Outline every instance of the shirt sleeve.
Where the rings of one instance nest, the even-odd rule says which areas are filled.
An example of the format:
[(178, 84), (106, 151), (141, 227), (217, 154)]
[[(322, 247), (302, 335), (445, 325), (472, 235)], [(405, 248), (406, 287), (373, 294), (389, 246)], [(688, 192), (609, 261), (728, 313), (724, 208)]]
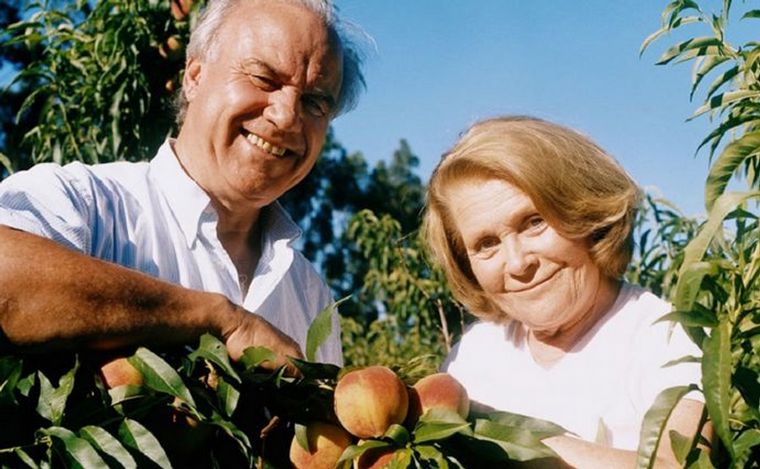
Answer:
[(82, 173), (85, 165), (75, 164), (64, 167), (51, 163), (38, 165), (27, 171), (17, 173), (4, 180), (0, 185), (0, 224), (11, 227), (53, 240), (72, 249), (86, 253), (90, 253), (91, 239), (91, 216), (89, 208), (93, 199), (91, 193), (86, 190), (87, 185), (82, 183), (76, 173)]

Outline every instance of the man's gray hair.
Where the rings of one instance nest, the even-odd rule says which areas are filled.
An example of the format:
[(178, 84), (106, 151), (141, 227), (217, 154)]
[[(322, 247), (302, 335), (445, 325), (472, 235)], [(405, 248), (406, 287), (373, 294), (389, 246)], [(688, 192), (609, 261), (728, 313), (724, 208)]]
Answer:
[[(369, 37), (358, 26), (341, 20), (330, 0), (266, 0), (270, 1), (288, 1), (302, 6), (315, 13), (323, 19), (328, 29), (339, 41), (343, 56), (343, 74), (341, 87), (333, 116), (348, 112), (356, 106), (360, 93), (366, 86), (361, 67), (364, 56), (363, 42), (370, 42)], [(203, 60), (212, 60), (218, 46), (217, 38), (226, 17), (242, 0), (208, 0), (207, 5), (199, 17), (192, 31), (186, 51), (187, 58), (195, 58)], [(176, 98), (177, 111), (176, 120), (180, 127), (184, 119), (188, 104), (183, 92), (179, 88)]]

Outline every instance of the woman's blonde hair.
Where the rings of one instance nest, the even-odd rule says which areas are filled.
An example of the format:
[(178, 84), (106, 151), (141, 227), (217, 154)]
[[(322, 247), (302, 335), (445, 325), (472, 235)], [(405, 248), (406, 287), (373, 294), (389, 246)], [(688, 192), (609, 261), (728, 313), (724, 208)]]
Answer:
[(448, 208), (446, 190), (454, 184), (463, 180), (499, 179), (514, 185), (529, 196), (539, 212), (556, 231), (567, 238), (590, 240), (590, 256), (603, 274), (616, 279), (622, 276), (631, 258), (633, 246), (632, 231), (640, 196), (640, 190), (618, 162), (588, 138), (571, 129), (539, 119), (525, 116), (507, 116), (482, 121), (471, 127), (441, 160), (433, 173), (427, 192), (427, 205), (423, 225), (423, 233), (432, 256), (445, 271), (454, 295), (476, 316), (494, 322), (505, 322), (510, 318), (487, 298), (472, 272), (462, 239)]

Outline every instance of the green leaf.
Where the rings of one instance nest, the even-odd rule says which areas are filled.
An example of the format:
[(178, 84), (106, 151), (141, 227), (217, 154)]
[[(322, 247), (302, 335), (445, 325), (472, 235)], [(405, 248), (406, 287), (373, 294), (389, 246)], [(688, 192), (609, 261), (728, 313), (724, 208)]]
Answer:
[(404, 426), (396, 424), (392, 424), (385, 433), (383, 437), (391, 440), (398, 446), (405, 446), (410, 440), (410, 435), (408, 431)]
[(683, 465), (691, 449), (692, 439), (679, 433), (674, 430), (670, 430), (669, 435), (671, 444), (671, 448), (679, 464)]
[(305, 356), (307, 361), (315, 362), (318, 348), (329, 338), (332, 333), (333, 323), (333, 319), (336, 313), (338, 306), (350, 298), (349, 296), (331, 304), (324, 308), (314, 319), (311, 324), (307, 333)]
[(714, 469), (715, 467), (710, 460), (709, 454), (707, 452), (699, 450), (698, 457), (696, 461), (688, 466), (689, 469)]
[(694, 94), (703, 78), (719, 65), (729, 60), (729, 57), (720, 55), (711, 55), (703, 58), (697, 67), (695, 67), (692, 79), (692, 86), (690, 92), (690, 99), (693, 99)]
[(187, 357), (194, 362), (199, 358), (204, 358), (215, 364), (228, 376), (232, 378), (235, 382), (240, 383), (240, 378), (234, 368), (232, 367), (226, 347), (218, 338), (210, 334), (206, 333), (201, 336), (199, 347)]
[(261, 346), (256, 347), (249, 347), (245, 349), (240, 359), (240, 363), (242, 363), (247, 371), (248, 370), (261, 366), (261, 364), (267, 361), (275, 362), (277, 358), (277, 354), (268, 348)]
[(660, 392), (655, 401), (645, 414), (642, 424), (637, 455), (636, 468), (641, 469), (646, 468), (651, 469), (655, 462), (655, 457), (664, 429), (673, 410), (684, 395), (693, 390), (697, 389), (695, 385), (685, 386), (671, 387)]
[(1, 165), (7, 170), (9, 174), (13, 174), (14, 172), (14, 166), (11, 161), (4, 153), (0, 152), (0, 165)]
[(673, 46), (663, 53), (657, 62), (657, 65), (664, 65), (688, 51), (698, 51), (710, 46), (720, 47), (723, 45), (721, 41), (714, 37), (700, 37), (696, 38), (691, 38)]
[(241, 395), (240, 391), (221, 377), (220, 376), (217, 391), (217, 395), (222, 408), (226, 416), (231, 417), (236, 409)]
[[(676, 322), (688, 327), (714, 327), (719, 323), (713, 312), (708, 310), (696, 309), (689, 311), (675, 311), (667, 314), (656, 320), (655, 323), (664, 322)], [(711, 267), (710, 271), (717, 270), (712, 268), (714, 264), (710, 263), (698, 263), (701, 264), (707, 264)]]
[(733, 450), (735, 467), (749, 467), (745, 465), (749, 460), (752, 455), (752, 451), (760, 446), (760, 429), (754, 428), (750, 428), (743, 431), (733, 443)]
[(144, 386), (159, 392), (165, 393), (179, 398), (194, 408), (196, 406), (193, 397), (181, 378), (173, 367), (172, 367), (160, 357), (148, 349), (141, 346), (133, 356), (129, 357), (128, 360), (134, 367), (140, 371), (144, 379)]
[[(679, 272), (679, 279), (676, 288), (675, 306), (679, 310), (691, 310), (693, 302), (688, 299), (697, 293), (685, 290), (683, 274), (692, 269), (699, 270), (699, 267), (692, 267), (696, 262), (700, 262), (714, 236), (722, 226), (724, 220), (736, 207), (748, 199), (760, 196), (760, 192), (726, 192), (717, 199), (710, 213), (707, 221), (702, 227), (698, 235), (690, 241), (684, 251), (684, 260)], [(691, 284), (695, 279), (687, 279)]]
[(132, 456), (117, 439), (101, 427), (89, 425), (84, 427), (79, 430), (79, 435), (93, 445), (98, 450), (116, 460), (123, 468), (136, 468), (137, 464)]
[[(674, 301), (676, 309), (682, 313), (674, 316), (680, 318), (688, 317), (692, 312), (697, 297), (701, 289), (702, 281), (706, 275), (715, 275), (718, 270), (718, 266), (710, 262), (694, 262), (682, 269), (676, 289)], [(695, 312), (694, 315), (700, 314)]]
[(755, 99), (760, 97), (760, 91), (748, 90), (738, 90), (736, 91), (728, 91), (724, 93), (713, 96), (709, 99), (707, 103), (697, 109), (690, 117), (691, 120), (709, 111), (729, 105), (738, 101)]
[(0, 405), (5, 404), (16, 404), (16, 399), (15, 395), (16, 387), (22, 372), (23, 363), (21, 359), (11, 356), (0, 357), (0, 379), (3, 381), (0, 384)]
[(419, 459), (424, 463), (422, 467), (435, 467), (439, 469), (449, 469), (449, 464), (444, 454), (439, 449), (432, 445), (415, 445), (412, 450), (417, 454)]
[(166, 469), (172, 467), (168, 458), (164, 450), (155, 436), (137, 421), (125, 418), (119, 428), (119, 436), (121, 440), (125, 445), (138, 451), (160, 467)]
[(49, 420), (54, 425), (60, 425), (65, 411), (67, 400), (73, 389), (75, 376), (80, 364), (77, 358), (73, 368), (60, 378), (58, 387), (54, 387), (46, 376), (41, 371), (37, 371), (40, 382), (40, 394), (36, 411), (43, 417)]
[(108, 467), (105, 462), (87, 440), (78, 437), (71, 431), (65, 428), (55, 426), (40, 430), (41, 434), (48, 435), (54, 442), (59, 442), (63, 445), (63, 449), (57, 445), (53, 446), (56, 450), (65, 459), (69, 461), (70, 467), (83, 468), (95, 468)]
[(710, 169), (705, 187), (705, 201), (707, 209), (711, 210), (718, 197), (723, 194), (729, 182), (738, 169), (740, 169), (745, 161), (750, 158), (760, 155), (760, 131), (753, 131), (745, 134), (740, 138), (727, 145), (720, 155), (712, 165)]
[(524, 461), (541, 458), (556, 458), (557, 456), (552, 450), (541, 442), (542, 437), (537, 434), (523, 428), (507, 426), (489, 420), (481, 419), (476, 419), (473, 437), (492, 442), (500, 446), (509, 456), (509, 458), (518, 461)]
[(743, 15), (741, 19), (758, 18), (760, 18), (760, 10), (751, 10), (749, 11), (748, 11)]
[(457, 412), (447, 409), (439, 409), (435, 408), (429, 410), (422, 415), (416, 425), (412, 435), (413, 440), (417, 443), (444, 439), (449, 437), (454, 434), (459, 433), (471, 434), (470, 423), (465, 420)]
[(505, 426), (522, 428), (540, 436), (542, 438), (561, 435), (569, 433), (566, 429), (552, 422), (528, 416), (502, 411), (483, 413), (471, 411), (471, 415), (479, 418), (483, 418)]
[(732, 361), (731, 352), (731, 331), (729, 321), (725, 318), (718, 327), (714, 328), (704, 344), (702, 365), (703, 385), (706, 404), (715, 431), (733, 456), (732, 434), (729, 426), (730, 410)]
[(322, 363), (310, 362), (294, 358), (290, 358), (290, 362), (301, 372), (304, 378), (308, 379), (312, 379), (335, 380), (340, 372), (341, 368), (335, 365), (327, 363)]
[(296, 423), (294, 428), (295, 436), (297, 442), (300, 447), (307, 452), (311, 453), (313, 448), (310, 448), (308, 434), (308, 427), (302, 424)]
[(352, 445), (346, 448), (338, 461), (338, 463), (355, 460), (364, 453), (369, 450), (377, 448), (386, 448), (392, 446), (389, 442), (380, 440), (370, 439), (371, 440), (366, 440), (357, 445)]

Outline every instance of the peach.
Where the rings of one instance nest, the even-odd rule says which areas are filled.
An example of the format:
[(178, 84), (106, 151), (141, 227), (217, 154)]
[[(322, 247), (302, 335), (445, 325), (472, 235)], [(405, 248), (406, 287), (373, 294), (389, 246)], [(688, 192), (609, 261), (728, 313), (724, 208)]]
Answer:
[(308, 451), (302, 448), (294, 436), (290, 448), (289, 455), (291, 463), (298, 469), (306, 468), (315, 469), (331, 469), (335, 467), (344, 450), (352, 444), (352, 438), (348, 433), (337, 425), (321, 422), (313, 422), (307, 426)]
[(352, 434), (360, 438), (372, 438), (382, 436), (392, 424), (399, 424), (403, 422), (406, 416), (408, 408), (408, 393), (405, 385), (392, 370), (383, 366), (372, 366), (349, 372), (339, 380), (334, 393), (334, 410), (342, 426)]
[(135, 367), (131, 365), (125, 357), (121, 357), (112, 360), (103, 365), (100, 369), (101, 378), (108, 389), (112, 389), (116, 387), (129, 384), (138, 386), (143, 384), (143, 376)]
[(470, 403), (466, 390), (454, 377), (447, 373), (442, 372), (427, 376), (419, 380), (409, 391), (409, 413), (408, 422), (414, 424), (428, 409), (439, 408), (449, 409), (457, 413), (462, 417), (466, 419), (469, 413)]

